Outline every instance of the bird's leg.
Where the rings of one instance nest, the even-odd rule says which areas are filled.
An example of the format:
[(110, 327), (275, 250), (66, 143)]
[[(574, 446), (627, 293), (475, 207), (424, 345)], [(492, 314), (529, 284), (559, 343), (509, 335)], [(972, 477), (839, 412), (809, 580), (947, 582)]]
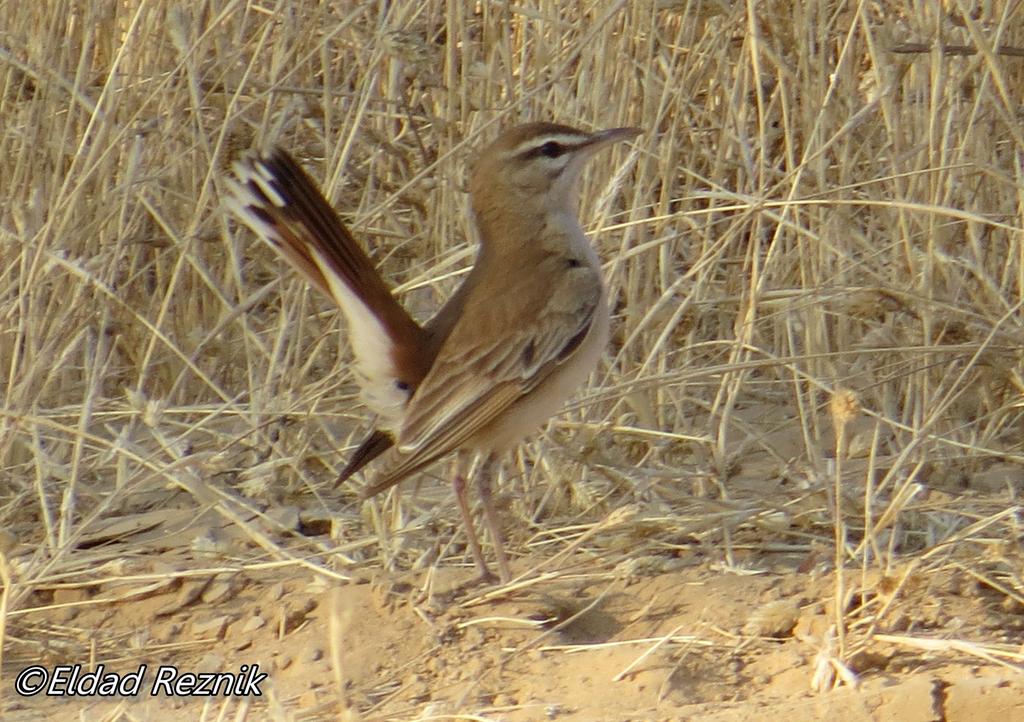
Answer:
[(491, 483), (491, 479), (494, 467), (494, 454), (489, 454), (480, 465), (476, 475), (476, 479), (485, 521), (494, 549), (497, 560), (500, 578), (503, 583), (508, 583), (512, 577), (507, 557), (504, 548), (500, 524), (493, 503)]
[[(480, 580), (488, 582), (494, 580), (494, 576), (487, 565), (476, 532), (466, 493), (466, 479), (463, 473), (467, 466), (467, 456), (462, 452), (458, 452), (452, 483), (462, 518), (466, 536), (478, 570)], [(503, 557), (499, 554), (499, 564)]]

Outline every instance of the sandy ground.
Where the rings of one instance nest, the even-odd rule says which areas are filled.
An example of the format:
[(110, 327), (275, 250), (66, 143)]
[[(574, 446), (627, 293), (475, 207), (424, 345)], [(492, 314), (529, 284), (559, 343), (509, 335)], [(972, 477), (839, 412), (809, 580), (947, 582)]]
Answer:
[[(622, 508), (574, 544), (553, 545), (551, 554), (519, 556), (514, 567), (522, 579), (506, 588), (478, 585), (456, 535), (457, 558), (416, 571), (385, 573), (372, 563), (335, 577), (315, 559), (255, 560), (256, 517), (234, 524), (211, 513), (199, 514), (171, 494), (165, 508), (123, 518), (92, 539), (96, 584), (62, 584), (35, 594), (32, 613), (11, 617), (7, 633), (11, 642), (4, 664), (3, 719), (168, 719), (170, 710), (183, 719), (247, 719), (716, 720), (899, 720), (903, 722), (1005, 721), (1024, 718), (1024, 684), (1009, 660), (1019, 653), (1024, 617), (1006, 598), (950, 563), (947, 570), (918, 577), (915, 560), (890, 576), (847, 570), (847, 639), (835, 638), (833, 596), (836, 580), (823, 549), (791, 551), (750, 531), (732, 536), (730, 554), (691, 535), (644, 538), (644, 513)], [(10, 683), (29, 664), (94, 666), (100, 661), (107, 672), (133, 672), (147, 664), (142, 693), (126, 698), (17, 696)], [(162, 665), (184, 672), (236, 672), (258, 664), (261, 697), (152, 697), (147, 687)], [(602, 529), (631, 528), (613, 541)], [(310, 524), (306, 540), (317, 541), (317, 525)], [(635, 549), (621, 554), (623, 539), (632, 539)], [(199, 539), (216, 541), (203, 551)]]

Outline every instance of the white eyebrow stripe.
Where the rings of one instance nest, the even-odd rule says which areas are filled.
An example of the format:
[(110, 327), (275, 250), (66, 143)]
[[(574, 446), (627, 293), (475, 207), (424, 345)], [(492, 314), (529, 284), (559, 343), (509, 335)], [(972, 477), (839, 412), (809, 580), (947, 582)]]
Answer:
[(547, 143), (554, 142), (566, 147), (571, 148), (577, 146), (590, 139), (590, 135), (578, 134), (554, 133), (549, 135), (534, 138), (526, 140), (521, 143), (512, 151), (512, 155), (519, 155), (533, 149), (538, 148)]

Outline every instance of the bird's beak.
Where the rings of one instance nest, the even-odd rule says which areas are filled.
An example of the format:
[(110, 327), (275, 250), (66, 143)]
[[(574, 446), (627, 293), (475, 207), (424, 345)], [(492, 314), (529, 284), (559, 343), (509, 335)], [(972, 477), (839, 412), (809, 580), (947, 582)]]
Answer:
[(631, 140), (644, 132), (641, 129), (633, 127), (619, 127), (596, 132), (592, 134), (590, 140), (587, 145), (597, 148), (616, 142)]

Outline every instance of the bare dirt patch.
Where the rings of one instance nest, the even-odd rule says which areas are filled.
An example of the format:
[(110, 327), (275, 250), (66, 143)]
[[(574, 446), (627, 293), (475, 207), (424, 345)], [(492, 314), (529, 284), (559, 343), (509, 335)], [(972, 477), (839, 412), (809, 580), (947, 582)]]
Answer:
[[(167, 698), (144, 693), (132, 698), (5, 698), (4, 719), (156, 719), (168, 714), (247, 714), (254, 719), (418, 719), (466, 715), (498, 720), (726, 720), (791, 719), (966, 721), (1013, 719), (1024, 707), (1024, 692), (1015, 666), (1024, 635), (1021, 609), (949, 558), (942, 569), (926, 570), (913, 560), (890, 576), (847, 569), (844, 651), (835, 635), (834, 571), (816, 548), (771, 552), (747, 524), (735, 529), (730, 563), (696, 536), (667, 549), (676, 532), (652, 531), (655, 521), (636, 510), (620, 511), (592, 527), (591, 544), (553, 566), (551, 557), (523, 556), (514, 565), (524, 578), (504, 589), (474, 584), (470, 562), (386, 574), (371, 564), (345, 575), (328, 575), (320, 560), (276, 562), (201, 559), (192, 548), (170, 547), (194, 532), (209, 539), (213, 517), (196, 516), (159, 542), (155, 528), (80, 553), (98, 555), (90, 583), (79, 574), (37, 591), (22, 606), (36, 610), (10, 619), (4, 677), (11, 679), (27, 665), (104, 664), (107, 671), (132, 672), (147, 664), (147, 686), (160, 667), (173, 666), (180, 672), (237, 672), (255, 664), (265, 674), (260, 697)], [(221, 550), (259, 551), (222, 523)], [(116, 553), (119, 576), (98, 556), (132, 545), (135, 554)], [(623, 536), (637, 540), (631, 555), (617, 550)], [(166, 532), (181, 518), (156, 523)]]

